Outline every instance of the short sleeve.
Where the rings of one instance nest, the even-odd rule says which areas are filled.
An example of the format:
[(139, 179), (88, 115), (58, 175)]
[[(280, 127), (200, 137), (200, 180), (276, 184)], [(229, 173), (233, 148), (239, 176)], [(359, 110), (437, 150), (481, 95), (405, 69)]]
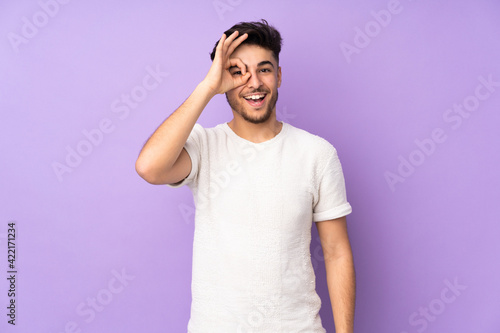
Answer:
[(193, 128), (189, 135), (183, 148), (187, 151), (191, 160), (192, 167), (190, 172), (187, 177), (180, 181), (176, 183), (170, 184), (165, 184), (170, 187), (176, 188), (193, 183), (197, 178), (198, 173), (199, 169), (201, 152), (202, 141), (202, 137), (204, 132), (204, 128), (200, 124), (196, 123)]
[(347, 200), (344, 176), (339, 158), (336, 149), (332, 146), (330, 146), (327, 161), (322, 173), (320, 175), (317, 191), (317, 200), (313, 207), (313, 221), (316, 222), (338, 218), (349, 214), (352, 212), (352, 208)]

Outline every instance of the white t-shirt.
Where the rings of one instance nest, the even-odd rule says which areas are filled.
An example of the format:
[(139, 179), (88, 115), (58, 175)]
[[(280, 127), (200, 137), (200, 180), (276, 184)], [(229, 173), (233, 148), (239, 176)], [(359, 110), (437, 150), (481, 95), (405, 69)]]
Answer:
[(319, 314), (321, 300), (315, 290), (316, 279), (311, 260), (310, 247), (312, 223), (341, 217), (351, 213), (352, 209), (347, 200), (343, 173), (336, 149), (327, 140), (283, 122), (283, 128), (274, 138), (261, 143), (254, 143), (239, 136), (225, 123), (207, 129), (196, 123), (184, 147), (192, 160), (192, 169), (187, 178), (178, 183), (167, 185), (173, 187), (188, 186), (192, 191), (196, 209), (193, 251), (191, 315), (188, 324), (188, 333), (246, 333), (250, 332), (289, 333), (298, 332), (325, 333)]

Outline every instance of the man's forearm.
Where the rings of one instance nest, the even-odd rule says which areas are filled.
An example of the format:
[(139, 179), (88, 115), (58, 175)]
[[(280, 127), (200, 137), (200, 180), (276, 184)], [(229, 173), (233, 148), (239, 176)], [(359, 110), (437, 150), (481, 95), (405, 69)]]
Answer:
[(202, 81), (179, 108), (174, 111), (155, 131), (147, 141), (141, 151), (136, 163), (136, 168), (140, 175), (148, 175), (151, 179), (157, 175), (161, 175), (173, 165), (177, 159), (188, 137), (201, 113), (211, 99), (215, 95)]
[(355, 302), (355, 288), (356, 284), (355, 279), (355, 273), (352, 254), (349, 250), (346, 254), (325, 261), (326, 274), (327, 278), (327, 282), (332, 308), (334, 318), (336, 333), (353, 333)]

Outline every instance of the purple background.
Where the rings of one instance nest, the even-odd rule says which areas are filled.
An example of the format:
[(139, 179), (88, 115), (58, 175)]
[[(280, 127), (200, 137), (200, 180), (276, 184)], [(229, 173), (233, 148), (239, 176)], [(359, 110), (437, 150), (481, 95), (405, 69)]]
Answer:
[[(356, 332), (397, 333), (432, 332), (500, 333), (499, 200), (500, 87), (478, 88), (483, 97), (476, 106), (473, 98), (480, 76), (500, 83), (500, 2), (492, 0), (439, 2), (426, 0), (376, 1), (251, 1), (247, 0), (193, 1), (77, 1), (46, 7), (47, 15), (37, 1), (2, 1), (0, 8), (0, 105), (1, 111), (0, 276), (7, 275), (6, 235), (8, 221), (17, 221), (17, 326), (7, 325), (7, 280), (0, 281), (0, 332), (57, 332), (79, 332), (186, 332), (190, 306), (191, 260), (194, 222), (192, 194), (187, 186), (179, 189), (149, 185), (136, 174), (134, 164), (142, 145), (159, 124), (185, 100), (210, 67), (209, 53), (222, 32), (239, 21), (266, 19), (281, 31), (284, 41), (280, 61), (284, 78), (277, 107), (278, 118), (329, 140), (339, 151), (353, 213), (347, 217), (357, 273)], [(313, 226), (312, 256), (317, 278), (317, 290), (323, 302), (321, 316), (327, 332), (334, 332), (320, 245)], [(206, 128), (233, 118), (223, 95), (215, 97), (198, 120)], [(68, 147), (88, 154), (58, 177), (53, 163), (66, 164)], [(149, 69), (162, 72), (156, 87), (148, 92), (140, 87)], [(95, 145), (86, 146), (84, 133), (107, 121), (108, 133), (94, 136)], [(445, 119), (453, 105), (466, 103), (474, 109), (465, 117)], [(388, 6), (394, 10), (389, 23), (381, 26), (374, 17)], [(104, 304), (91, 319), (87, 298), (97, 298)], [(128, 109), (120, 98), (133, 92), (140, 101)], [(398, 166), (405, 175), (391, 188), (385, 173), (398, 174)], [(441, 128), (443, 142), (428, 144), (435, 128)], [(364, 46), (346, 57), (340, 45), (356, 45)], [(412, 171), (399, 166), (403, 158), (418, 164)], [(113, 275), (124, 270), (130, 279), (120, 284)], [(420, 152), (415, 140), (427, 142), (428, 156)], [(366, 27), (372, 38), (363, 41), (359, 35)], [(458, 283), (462, 290), (449, 291), (446, 283)], [(419, 312), (429, 308), (427, 317)]]

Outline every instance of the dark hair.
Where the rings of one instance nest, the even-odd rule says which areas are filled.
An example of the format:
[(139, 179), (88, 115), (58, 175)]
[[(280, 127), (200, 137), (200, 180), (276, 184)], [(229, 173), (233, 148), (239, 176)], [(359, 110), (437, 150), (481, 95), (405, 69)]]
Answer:
[[(257, 45), (269, 50), (272, 52), (275, 59), (279, 64), (279, 54), (281, 50), (282, 40), (280, 33), (272, 26), (270, 26), (266, 20), (262, 19), (261, 22), (241, 22), (235, 25), (225, 32), (226, 37), (229, 37), (233, 32), (238, 31), (240, 36), (247, 33), (248, 37), (240, 45), (246, 44), (253, 45)], [(214, 60), (217, 45), (219, 41), (217, 41), (210, 56), (212, 61)]]

